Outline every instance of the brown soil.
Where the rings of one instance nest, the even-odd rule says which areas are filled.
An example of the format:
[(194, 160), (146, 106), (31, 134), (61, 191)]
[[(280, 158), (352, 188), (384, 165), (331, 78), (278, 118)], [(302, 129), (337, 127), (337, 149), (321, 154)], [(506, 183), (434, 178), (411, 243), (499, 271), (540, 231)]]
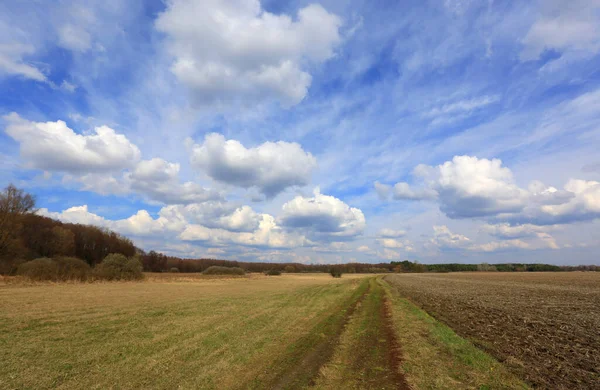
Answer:
[(402, 361), (402, 352), (400, 344), (397, 338), (393, 321), (391, 305), (387, 296), (386, 295), (381, 306), (381, 315), (385, 336), (388, 355), (388, 365), (393, 376), (393, 380), (397, 385), (397, 390), (409, 390), (410, 388), (404, 375), (400, 372), (400, 368)]
[(392, 283), (402, 296), (410, 299), (439, 320), (450, 326), (460, 335), (468, 338), (503, 362), (514, 372), (536, 387), (548, 389), (600, 389), (600, 273), (526, 273), (520, 274), (498, 273), (461, 273), (457, 274), (408, 274), (389, 276), (385, 279)]

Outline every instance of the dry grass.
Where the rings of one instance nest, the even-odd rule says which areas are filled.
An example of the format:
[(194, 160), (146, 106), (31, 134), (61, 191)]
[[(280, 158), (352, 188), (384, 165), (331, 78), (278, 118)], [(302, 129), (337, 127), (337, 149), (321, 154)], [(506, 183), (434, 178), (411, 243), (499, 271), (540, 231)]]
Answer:
[(265, 370), (277, 370), (273, 363), (283, 359), (287, 348), (309, 332), (341, 302), (349, 298), (360, 284), (358, 278), (333, 279), (328, 274), (288, 275), (277, 278), (254, 275), (238, 278), (200, 278), (186, 275), (162, 276), (143, 282), (23, 285), (3, 284), (0, 291), (0, 388), (186, 388), (244, 388)]
[(468, 338), (503, 362), (515, 373), (538, 387), (561, 389), (592, 389), (600, 383), (600, 307), (600, 273), (575, 273), (478, 273), (394, 275), (386, 277), (394, 286), (401, 296), (409, 299), (449, 326), (460, 335)]

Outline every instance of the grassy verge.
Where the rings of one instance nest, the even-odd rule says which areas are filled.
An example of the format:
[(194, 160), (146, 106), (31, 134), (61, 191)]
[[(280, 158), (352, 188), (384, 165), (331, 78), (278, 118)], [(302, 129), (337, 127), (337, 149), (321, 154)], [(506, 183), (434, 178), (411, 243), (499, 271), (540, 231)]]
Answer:
[(410, 385), (417, 389), (528, 389), (527, 385), (508, 371), (502, 364), (464, 339), (457, 335), (448, 327), (435, 319), (406, 299), (399, 296), (392, 286), (381, 280), (382, 285), (390, 299), (393, 321), (395, 325), (397, 338), (402, 348), (402, 368)]

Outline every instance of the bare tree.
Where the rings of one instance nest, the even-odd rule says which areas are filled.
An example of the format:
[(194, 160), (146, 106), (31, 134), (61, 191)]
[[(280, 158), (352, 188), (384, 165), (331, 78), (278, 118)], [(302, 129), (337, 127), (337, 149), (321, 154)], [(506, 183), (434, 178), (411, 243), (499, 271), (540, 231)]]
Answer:
[(0, 194), (0, 258), (11, 254), (9, 250), (12, 245), (14, 240), (18, 238), (19, 224), (19, 219), (24, 215), (30, 213), (35, 212), (35, 197), (10, 184)]

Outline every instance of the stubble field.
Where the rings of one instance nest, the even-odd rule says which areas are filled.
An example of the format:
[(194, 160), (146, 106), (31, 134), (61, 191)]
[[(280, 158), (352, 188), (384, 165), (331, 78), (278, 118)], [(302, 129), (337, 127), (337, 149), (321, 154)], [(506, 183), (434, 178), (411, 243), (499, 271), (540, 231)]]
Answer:
[(410, 274), (390, 275), (385, 278), (401, 297), (407, 298), (464, 337), (470, 340), (500, 360), (513, 372), (537, 387), (552, 389), (587, 389), (600, 388), (600, 273), (574, 273), (467, 273), (445, 274)]

